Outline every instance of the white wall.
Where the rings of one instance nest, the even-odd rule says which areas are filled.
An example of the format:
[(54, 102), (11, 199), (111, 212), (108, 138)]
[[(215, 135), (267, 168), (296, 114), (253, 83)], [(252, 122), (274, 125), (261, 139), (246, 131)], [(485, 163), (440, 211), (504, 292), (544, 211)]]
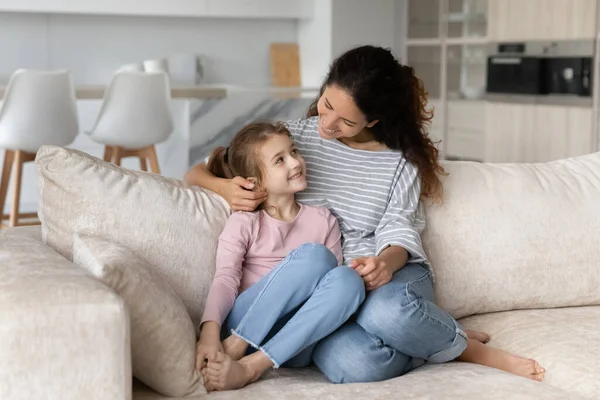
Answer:
[(226, 83), (256, 85), (270, 85), (269, 56), (269, 43), (297, 41), (297, 24), (294, 20), (144, 17), (21, 14), (17, 13), (0, 13), (0, 81), (4, 81), (17, 68), (66, 68), (72, 71), (77, 83), (87, 84), (106, 83), (115, 69), (122, 64), (180, 53), (195, 53), (206, 54), (210, 59), (205, 76), (205, 83)]
[(298, 41), (300, 50), (301, 77), (303, 86), (314, 87), (320, 87), (328, 70), (332, 57), (332, 43), (331, 39), (332, 35), (332, 0), (318, 0), (315, 4), (315, 13), (314, 18), (300, 21), (298, 24)]
[(307, 86), (318, 87), (324, 78), (332, 61), (346, 51), (357, 46), (369, 44), (390, 48), (397, 58), (401, 58), (403, 50), (404, 36), (404, 0), (318, 0), (315, 4), (314, 19), (300, 21), (298, 27), (298, 39), (300, 46), (301, 69), (303, 85)]
[(361, 45), (371, 44), (394, 49), (395, 35), (395, 0), (335, 0), (333, 4), (332, 19), (333, 23), (332, 42), (332, 49), (334, 58), (351, 48)]

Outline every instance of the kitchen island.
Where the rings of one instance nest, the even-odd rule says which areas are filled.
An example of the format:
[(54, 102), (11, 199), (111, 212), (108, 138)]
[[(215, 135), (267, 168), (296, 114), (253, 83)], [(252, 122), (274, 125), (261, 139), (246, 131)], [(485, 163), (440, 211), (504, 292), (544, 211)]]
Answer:
[[(200, 85), (196, 86), (173, 86), (171, 92), (174, 129), (169, 139), (157, 145), (157, 153), (162, 175), (182, 180), (189, 167), (202, 161), (215, 147), (228, 144), (239, 129), (244, 125), (253, 121), (283, 121), (299, 118), (305, 115), (309, 106), (318, 95), (318, 88), (291, 88), (257, 87), (226, 85)], [(97, 85), (76, 86), (77, 108), (81, 132), (72, 144), (66, 147), (80, 150), (99, 158), (103, 155), (104, 146), (90, 139), (86, 132), (92, 129), (101, 107), (103, 95), (107, 86)], [(24, 167), (21, 200), (21, 212), (35, 211), (37, 207), (37, 196), (35, 168), (32, 162)], [(140, 162), (136, 159), (122, 159), (122, 167), (138, 170)], [(5, 210), (9, 209), (12, 196), (9, 191)], [(0, 86), (0, 97), (4, 95), (5, 87)], [(0, 164), (5, 153), (0, 148)]]

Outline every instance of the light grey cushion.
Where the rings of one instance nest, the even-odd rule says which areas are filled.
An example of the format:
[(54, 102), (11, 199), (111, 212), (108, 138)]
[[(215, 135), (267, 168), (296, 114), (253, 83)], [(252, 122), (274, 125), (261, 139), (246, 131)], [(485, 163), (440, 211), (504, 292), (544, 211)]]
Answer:
[(205, 393), (202, 376), (195, 368), (195, 345), (196, 337), (194, 327), (184, 305), (177, 295), (170, 287), (151, 267), (147, 262), (138, 257), (125, 247), (99, 238), (75, 236), (73, 253), (74, 262), (84, 268), (93, 276), (111, 288), (123, 298), (129, 310), (131, 331), (131, 351), (133, 375), (158, 392), (171, 396)]

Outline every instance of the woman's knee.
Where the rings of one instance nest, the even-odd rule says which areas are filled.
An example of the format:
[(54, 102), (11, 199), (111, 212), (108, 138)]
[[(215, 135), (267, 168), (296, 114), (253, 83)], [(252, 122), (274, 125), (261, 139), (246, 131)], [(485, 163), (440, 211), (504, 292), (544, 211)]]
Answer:
[(384, 345), (381, 340), (365, 331), (358, 325), (354, 323), (348, 323), (318, 343), (313, 353), (313, 361), (328, 380), (334, 383), (351, 383), (384, 381), (401, 375), (411, 370), (412, 359)]
[(389, 284), (370, 293), (364, 302), (362, 307), (357, 316), (357, 321), (366, 331), (375, 335), (384, 337), (390, 332), (396, 331), (400, 328), (409, 330), (415, 320), (420, 318), (418, 311), (422, 304), (421, 299), (404, 284), (390, 282)]

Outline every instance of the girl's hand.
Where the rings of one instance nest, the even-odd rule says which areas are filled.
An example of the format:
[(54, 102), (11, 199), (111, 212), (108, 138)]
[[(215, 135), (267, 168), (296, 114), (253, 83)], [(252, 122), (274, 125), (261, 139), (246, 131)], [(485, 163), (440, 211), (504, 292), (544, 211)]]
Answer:
[(392, 270), (387, 265), (380, 257), (371, 256), (373, 257), (360, 257), (351, 261), (349, 266), (356, 270), (365, 282), (367, 291), (376, 289), (390, 282), (393, 274)]
[(261, 203), (265, 201), (268, 193), (260, 191), (252, 191), (256, 185), (249, 180), (240, 177), (236, 177), (230, 180), (226, 180), (219, 193), (229, 204), (233, 211), (254, 211)]
[(202, 325), (200, 338), (196, 346), (196, 369), (201, 372), (205, 366), (206, 368), (206, 360), (215, 360), (218, 352), (223, 352), (223, 348), (220, 339), (220, 325), (212, 321), (207, 321)]
[(218, 352), (223, 352), (222, 344), (218, 340), (212, 341), (200, 339), (196, 346), (196, 370), (201, 371), (206, 365), (206, 360), (215, 360)]

